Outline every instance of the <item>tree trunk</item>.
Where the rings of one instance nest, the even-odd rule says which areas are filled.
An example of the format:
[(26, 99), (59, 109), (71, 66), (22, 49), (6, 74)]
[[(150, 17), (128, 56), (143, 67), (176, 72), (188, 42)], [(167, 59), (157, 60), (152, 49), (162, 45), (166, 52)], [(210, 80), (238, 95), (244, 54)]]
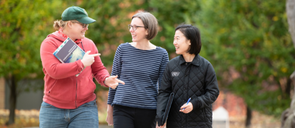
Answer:
[(291, 91), (292, 82), (290, 78), (287, 80), (286, 90), (285, 88), (285, 94), (288, 96), (285, 98), (289, 98), (291, 94), (290, 95)]
[(295, 47), (295, 0), (287, 0), (286, 3), (286, 5), (287, 19), (289, 27), (289, 31), (291, 35), (294, 47)]
[[(281, 127), (284, 128), (291, 128), (295, 127), (295, 96), (293, 93), (292, 100), (290, 107), (290, 108), (287, 109), (282, 113), (281, 118)], [(293, 43), (295, 49), (295, 0), (287, 0), (286, 3), (286, 10), (288, 23), (289, 27), (289, 30)], [(294, 86), (295, 84), (295, 71), (291, 74), (290, 78)], [(288, 83), (289, 85), (289, 80)], [(291, 83), (290, 86), (291, 88)], [(287, 89), (288, 91), (288, 88)], [(295, 92), (295, 89), (294, 90)]]
[[(281, 127), (284, 128), (294, 128), (295, 126), (295, 112), (294, 114), (295, 110), (295, 97), (294, 93), (292, 97), (292, 101), (290, 106), (291, 107), (287, 109), (282, 113), (281, 118)], [(295, 84), (295, 71), (291, 74), (290, 79), (292, 80), (291, 84), (292, 82), (294, 86)]]
[(246, 128), (250, 128), (251, 124), (252, 115), (252, 111), (250, 107), (247, 105), (246, 118), (245, 126)]
[(9, 105), (9, 120), (6, 124), (6, 125), (10, 125), (15, 123), (15, 117), (16, 101), (16, 96), (17, 98), (16, 89), (16, 85), (17, 87), (15, 77), (13, 74), (11, 77), (6, 80), (10, 81), (7, 83), (11, 85), (9, 85), (10, 90)]

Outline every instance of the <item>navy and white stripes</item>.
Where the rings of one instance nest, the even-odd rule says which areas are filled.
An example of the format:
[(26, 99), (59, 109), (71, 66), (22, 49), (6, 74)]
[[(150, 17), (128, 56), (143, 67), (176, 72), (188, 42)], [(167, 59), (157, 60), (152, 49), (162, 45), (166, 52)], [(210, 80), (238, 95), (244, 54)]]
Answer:
[(149, 109), (156, 109), (157, 101), (158, 85), (162, 77), (163, 72), (167, 63), (169, 60), (168, 54), (166, 50), (160, 47), (152, 50), (141, 50), (134, 47), (130, 43), (125, 43), (118, 46), (114, 59), (112, 71), (111, 75), (118, 75), (119, 79), (125, 82), (125, 85), (119, 84), (116, 90), (109, 88), (108, 104), (113, 104), (131, 107)]

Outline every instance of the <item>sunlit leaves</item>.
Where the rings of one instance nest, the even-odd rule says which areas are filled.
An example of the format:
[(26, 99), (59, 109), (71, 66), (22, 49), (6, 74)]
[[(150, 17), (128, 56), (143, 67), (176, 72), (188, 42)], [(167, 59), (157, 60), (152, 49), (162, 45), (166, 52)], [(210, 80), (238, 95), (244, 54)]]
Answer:
[[(209, 55), (213, 56), (212, 62), (219, 74), (221, 83), (226, 83), (228, 78), (221, 76), (223, 72), (228, 72), (230, 67), (234, 67), (236, 71), (240, 74), (240, 77), (236, 79), (229, 85), (221, 85), (221, 87), (226, 87), (237, 94), (243, 97), (248, 105), (252, 108), (268, 114), (280, 115), (283, 110), (289, 106), (290, 99), (286, 95), (284, 91), (279, 88), (281, 87), (285, 87), (287, 83), (279, 83), (283, 79), (287, 79), (294, 70), (294, 56), (295, 52), (288, 31), (288, 27), (286, 23), (285, 2), (280, 2), (279, 0), (269, 1), (263, 1), (239, 0), (241, 1), (223, 0), (216, 1), (210, 0), (203, 0), (201, 8), (202, 11), (198, 12), (199, 17), (196, 19), (202, 30), (204, 35), (205, 47), (215, 49), (214, 51), (207, 50)], [(260, 87), (265, 86), (271, 88), (272, 84), (278, 87), (274, 90), (267, 90)], [(206, 42), (214, 44), (209, 46)]]
[[(53, 17), (55, 17), (57, 8), (61, 8), (63, 6), (60, 6), (61, 2), (59, 1), (50, 1), (36, 0), (32, 5), (32, 2), (27, 0), (17, 1), (19, 0), (11, 0), (0, 3), (0, 9), (1, 19), (0, 23), (3, 25), (0, 27), (1, 35), (1, 47), (0, 53), (1, 55), (0, 62), (0, 76), (8, 77), (12, 75), (16, 76), (17, 80), (21, 80), (31, 74), (36, 73), (41, 74), (42, 70), (40, 56), (40, 46), (41, 42), (45, 39), (47, 35), (53, 31), (52, 27), (53, 23)], [(38, 75), (36, 76), (42, 77), (42, 75)]]

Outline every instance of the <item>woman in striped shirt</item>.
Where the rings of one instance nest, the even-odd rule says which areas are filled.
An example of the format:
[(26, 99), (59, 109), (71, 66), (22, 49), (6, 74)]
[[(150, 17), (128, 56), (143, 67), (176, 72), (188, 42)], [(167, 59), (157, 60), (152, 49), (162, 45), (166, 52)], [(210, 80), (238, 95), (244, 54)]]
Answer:
[(109, 125), (114, 125), (114, 128), (155, 128), (155, 120), (157, 104), (157, 95), (160, 81), (166, 65), (169, 60), (168, 54), (166, 50), (151, 43), (150, 40), (156, 36), (158, 31), (158, 23), (156, 18), (149, 12), (139, 12), (132, 17), (131, 23), (128, 27), (132, 37), (132, 42), (123, 43), (118, 47), (114, 58), (112, 70), (112, 75), (118, 75), (119, 79), (125, 82), (125, 85), (119, 84), (116, 89), (109, 88), (108, 105), (108, 112), (107, 121)]

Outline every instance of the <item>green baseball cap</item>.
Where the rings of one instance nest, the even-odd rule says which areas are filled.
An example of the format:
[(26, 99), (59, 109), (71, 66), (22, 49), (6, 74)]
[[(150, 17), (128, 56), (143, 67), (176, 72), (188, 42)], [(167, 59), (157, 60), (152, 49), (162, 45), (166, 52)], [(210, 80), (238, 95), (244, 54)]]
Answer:
[(75, 6), (71, 6), (73, 7), (67, 7), (69, 8), (65, 9), (61, 16), (63, 21), (74, 20), (76, 20), (80, 22), (85, 24), (89, 24), (94, 22), (97, 21), (89, 17), (88, 16), (87, 11), (86, 13), (85, 9)]

